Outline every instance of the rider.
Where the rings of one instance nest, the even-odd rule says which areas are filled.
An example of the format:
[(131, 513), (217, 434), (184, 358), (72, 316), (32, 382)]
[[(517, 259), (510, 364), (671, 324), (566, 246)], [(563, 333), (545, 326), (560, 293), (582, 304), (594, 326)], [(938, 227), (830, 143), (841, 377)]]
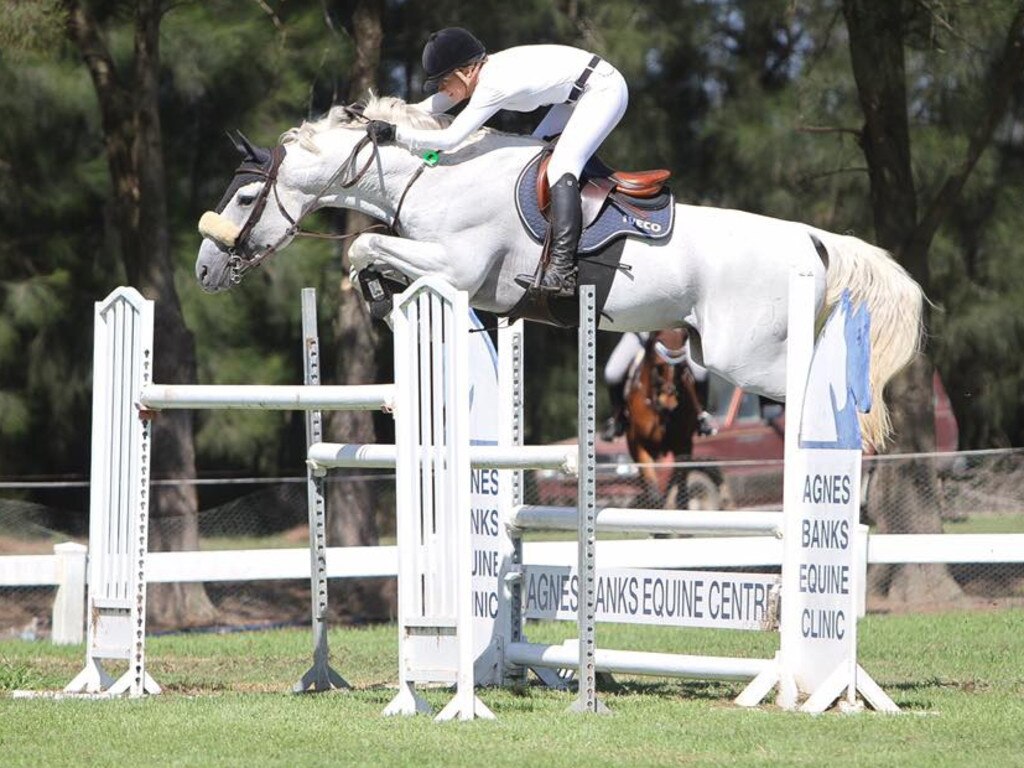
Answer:
[[(645, 332), (638, 333), (626, 332), (622, 336), (607, 360), (604, 370), (605, 383), (610, 397), (613, 413), (605, 423), (601, 436), (603, 440), (610, 441), (624, 433), (626, 425), (626, 379), (634, 361), (644, 349), (650, 334)], [(702, 389), (706, 392), (707, 370), (695, 362), (689, 354), (689, 346), (687, 345), (686, 363), (689, 367), (698, 386), (698, 395), (706, 400), (706, 394), (700, 395)], [(717, 431), (710, 414), (703, 409), (698, 416), (698, 435), (714, 435)]]
[(367, 131), (379, 144), (397, 140), (413, 150), (449, 150), (459, 145), (501, 109), (528, 113), (542, 106), (552, 106), (532, 134), (543, 139), (561, 134), (546, 171), (551, 193), (550, 261), (538, 285), (541, 291), (560, 296), (572, 296), (576, 288), (576, 253), (582, 225), (579, 179), (582, 169), (624, 114), (629, 97), (625, 79), (610, 63), (587, 51), (560, 45), (526, 45), (488, 54), (482, 43), (470, 32), (455, 26), (431, 34), (421, 55), (425, 76), (424, 91), (435, 94), (416, 105), (430, 114), (442, 113), (468, 98), (467, 106), (445, 129), (416, 129), (373, 120)]
[(604, 377), (612, 408), (612, 414), (605, 423), (601, 438), (608, 441), (624, 433), (626, 425), (625, 380), (634, 360), (645, 347), (649, 334), (643, 333), (625, 332), (621, 337), (607, 360), (604, 370)]

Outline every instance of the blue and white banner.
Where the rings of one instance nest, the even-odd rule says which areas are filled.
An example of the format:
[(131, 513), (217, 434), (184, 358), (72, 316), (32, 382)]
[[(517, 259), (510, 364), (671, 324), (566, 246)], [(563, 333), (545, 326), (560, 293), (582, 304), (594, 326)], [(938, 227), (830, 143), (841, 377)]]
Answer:
[(858, 412), (867, 413), (872, 405), (869, 374), (871, 353), (869, 312), (863, 304), (854, 309), (848, 291), (844, 293), (825, 325), (815, 346), (807, 380), (800, 424), (800, 448), (861, 450), (862, 444)]

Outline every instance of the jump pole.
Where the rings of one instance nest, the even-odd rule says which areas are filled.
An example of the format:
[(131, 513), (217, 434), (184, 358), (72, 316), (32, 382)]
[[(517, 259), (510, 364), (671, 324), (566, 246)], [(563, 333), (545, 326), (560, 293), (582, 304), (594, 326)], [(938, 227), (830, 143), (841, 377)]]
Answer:
[[(307, 495), (310, 553), (311, 622), (313, 633), (313, 664), (293, 687), (294, 693), (350, 688), (348, 682), (331, 667), (327, 631), (328, 587), (326, 568), (327, 556), (325, 478), (308, 460), (308, 451), (312, 445), (321, 443), (323, 439), (323, 416), (321, 410), (310, 410), (305, 413), (307, 448)], [(304, 288), (301, 293), (301, 309), (303, 340), (304, 386), (317, 387), (321, 385), (316, 298), (315, 288)]]
[(596, 575), (595, 555), (597, 526), (596, 483), (596, 291), (595, 285), (582, 285), (579, 290), (578, 369), (578, 466), (578, 571), (579, 587), (578, 616), (579, 639), (578, 658), (578, 696), (571, 707), (572, 711), (595, 714), (608, 712), (607, 707), (597, 699), (596, 636)]

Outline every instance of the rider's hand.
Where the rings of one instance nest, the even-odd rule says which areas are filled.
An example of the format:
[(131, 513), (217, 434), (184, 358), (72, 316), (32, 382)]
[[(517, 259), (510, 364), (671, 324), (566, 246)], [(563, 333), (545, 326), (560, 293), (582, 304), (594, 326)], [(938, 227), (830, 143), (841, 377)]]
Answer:
[(396, 136), (396, 126), (389, 122), (378, 120), (371, 120), (367, 126), (367, 134), (378, 144), (386, 144), (394, 141)]

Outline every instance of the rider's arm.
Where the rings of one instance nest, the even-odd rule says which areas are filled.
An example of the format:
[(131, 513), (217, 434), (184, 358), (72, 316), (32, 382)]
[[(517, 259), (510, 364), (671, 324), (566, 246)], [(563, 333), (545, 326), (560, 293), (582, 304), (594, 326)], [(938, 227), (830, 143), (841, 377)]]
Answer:
[(417, 129), (405, 126), (397, 126), (396, 140), (406, 145), (413, 151), (417, 151), (433, 149), (443, 151), (451, 150), (462, 143), (500, 109), (500, 104), (486, 98), (478, 99), (475, 93), (464, 110), (445, 129)]
[(441, 114), (446, 112), (457, 103), (441, 90), (413, 105), (417, 109), (431, 115)]

